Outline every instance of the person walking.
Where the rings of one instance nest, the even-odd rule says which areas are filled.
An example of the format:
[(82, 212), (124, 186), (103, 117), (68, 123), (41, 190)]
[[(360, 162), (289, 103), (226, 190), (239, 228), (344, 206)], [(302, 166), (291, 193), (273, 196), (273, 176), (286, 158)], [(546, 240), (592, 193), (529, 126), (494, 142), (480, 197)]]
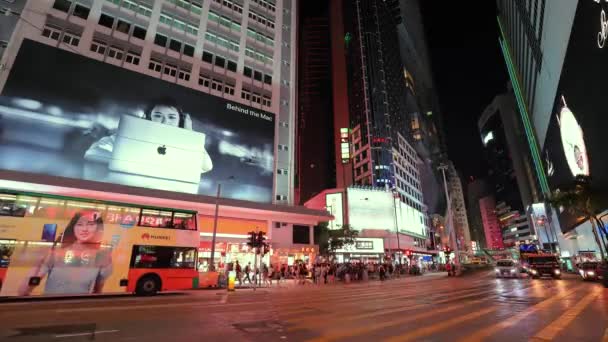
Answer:
[(238, 260), (237, 259), (235, 267), (236, 275), (236, 279), (238, 280), (239, 286), (241, 286), (243, 285), (242, 280), (242, 272), (241, 265), (240, 265)]
[(251, 265), (250, 261), (246, 266), (244, 270), (244, 275), (243, 284), (246, 279), (249, 283), (250, 284), (252, 284), (252, 281), (250, 277), (251, 268), (250, 263)]

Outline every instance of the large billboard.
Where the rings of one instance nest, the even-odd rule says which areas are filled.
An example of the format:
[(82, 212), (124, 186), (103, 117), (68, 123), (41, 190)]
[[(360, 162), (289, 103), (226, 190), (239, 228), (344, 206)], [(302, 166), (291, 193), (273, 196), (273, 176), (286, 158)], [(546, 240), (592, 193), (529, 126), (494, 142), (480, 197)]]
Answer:
[[(586, 175), (591, 177), (593, 186), (598, 193), (605, 194), (600, 200), (600, 206), (608, 207), (608, 162), (606, 158), (606, 141), (605, 136), (608, 132), (608, 107), (605, 101), (606, 96), (603, 84), (608, 78), (608, 47), (604, 46), (608, 31), (608, 23), (606, 13), (608, 7), (606, 1), (583, 0), (579, 1), (551, 117), (543, 151), (543, 157), (550, 186), (553, 190), (571, 185), (577, 175)], [(559, 215), (562, 231), (568, 231), (578, 224), (577, 218), (564, 211)]]
[(390, 191), (378, 190), (372, 190), (353, 188), (347, 188), (347, 201), (350, 226), (356, 230), (384, 230), (392, 232), (396, 231), (395, 227), (398, 223), (399, 231), (403, 233), (412, 233), (421, 236), (426, 236), (426, 232), (424, 222), (424, 217), (421, 212), (394, 198)]
[(275, 118), (274, 114), (131, 71), (29, 40), (24, 40), (0, 96), (0, 169), (46, 174), (57, 176), (202, 195), (215, 195), (217, 184), (222, 183), (222, 197), (262, 202), (272, 202)]

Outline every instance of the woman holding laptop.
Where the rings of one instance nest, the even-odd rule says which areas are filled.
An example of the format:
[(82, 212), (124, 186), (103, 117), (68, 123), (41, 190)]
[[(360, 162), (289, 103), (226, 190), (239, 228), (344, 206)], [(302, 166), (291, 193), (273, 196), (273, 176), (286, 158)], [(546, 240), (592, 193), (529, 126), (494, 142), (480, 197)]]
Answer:
[[(165, 98), (151, 102), (146, 108), (144, 119), (169, 126), (182, 128), (192, 132), (192, 121), (189, 115), (184, 113), (174, 100), (169, 98)], [(118, 134), (114, 134), (104, 137), (91, 145), (84, 155), (85, 161), (94, 163), (85, 163), (85, 178), (89, 179), (100, 180), (99, 164), (103, 164), (104, 171), (107, 172), (107, 167), (113, 159), (113, 155), (116, 149)], [(213, 168), (213, 163), (203, 144), (195, 148), (202, 152), (201, 161), (200, 174), (208, 172)], [(127, 185), (140, 185), (138, 184), (130, 184), (130, 181), (120, 182)], [(167, 165), (168, 168), (174, 165)], [(157, 186), (149, 186), (154, 188)]]

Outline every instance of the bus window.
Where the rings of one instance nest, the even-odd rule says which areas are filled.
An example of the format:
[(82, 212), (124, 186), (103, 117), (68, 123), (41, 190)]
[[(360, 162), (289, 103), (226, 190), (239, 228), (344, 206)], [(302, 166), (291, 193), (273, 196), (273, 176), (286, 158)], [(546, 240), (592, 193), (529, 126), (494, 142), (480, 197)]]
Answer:
[(15, 246), (16, 241), (14, 240), (0, 240), (0, 268), (8, 268), (8, 267), (10, 263), (10, 259), (13, 253)]
[(67, 201), (65, 213), (66, 218), (70, 219), (77, 213), (83, 211), (96, 211), (103, 215), (107, 205), (94, 203), (77, 201)]
[(172, 211), (166, 211), (147, 209), (142, 209), (140, 224), (142, 226), (149, 227), (168, 228), (172, 228)]
[(8, 216), (23, 217), (32, 215), (34, 213), (38, 199), (34, 197), (26, 196), (17, 196), (10, 194), (0, 194), (0, 216)]
[(42, 198), (39, 203), (33, 215), (33, 216), (37, 217), (41, 217), (55, 219), (59, 219), (63, 217), (65, 202), (64, 200), (54, 199)]
[(169, 268), (192, 269), (195, 267), (196, 253), (196, 248), (186, 247), (147, 246), (142, 246), (134, 245), (133, 250), (130, 267), (135, 268)]
[(196, 220), (195, 222), (196, 217), (194, 214), (190, 213), (174, 212), (173, 224), (173, 228), (180, 229), (192, 230), (196, 230), (197, 229), (196, 224)]

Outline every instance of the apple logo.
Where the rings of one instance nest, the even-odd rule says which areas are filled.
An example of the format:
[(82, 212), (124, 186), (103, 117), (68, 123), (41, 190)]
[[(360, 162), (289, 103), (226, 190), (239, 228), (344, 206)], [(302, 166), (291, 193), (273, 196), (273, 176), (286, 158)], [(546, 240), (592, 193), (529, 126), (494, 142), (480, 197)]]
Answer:
[(157, 149), (158, 154), (163, 155), (167, 154), (166, 153), (166, 149), (167, 150), (165, 145), (161, 146), (160, 145)]

